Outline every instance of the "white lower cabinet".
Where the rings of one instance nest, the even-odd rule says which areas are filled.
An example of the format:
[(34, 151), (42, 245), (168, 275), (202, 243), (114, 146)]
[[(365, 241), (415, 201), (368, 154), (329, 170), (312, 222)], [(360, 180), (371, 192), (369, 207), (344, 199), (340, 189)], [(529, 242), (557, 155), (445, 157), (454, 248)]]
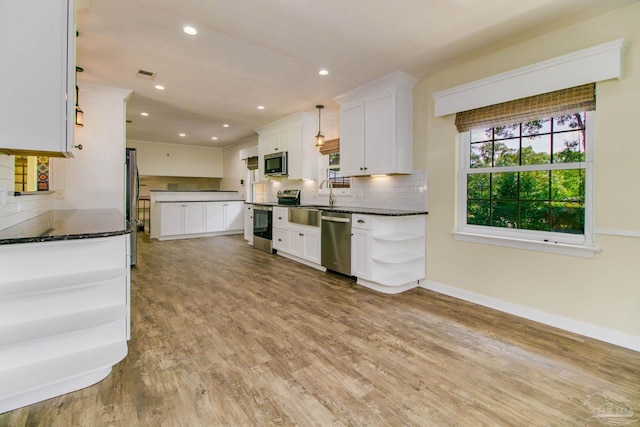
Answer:
[(160, 203), (160, 231), (159, 240), (165, 240), (179, 238), (198, 237), (208, 235), (242, 233), (244, 228), (243, 201), (230, 201), (228, 202), (166, 202)]
[(420, 280), (425, 279), (425, 215), (392, 216), (372, 215), (354, 215), (352, 221), (352, 274), (358, 278), (358, 283), (378, 291), (386, 293), (399, 293), (418, 286)]
[(231, 201), (229, 202), (224, 202), (225, 231), (238, 230), (242, 230), (244, 225), (243, 206), (243, 202), (237, 201)]
[[(370, 265), (371, 261), (370, 250), (370, 231), (367, 229), (357, 228), (354, 220), (352, 227), (352, 229), (351, 262), (352, 260), (351, 273), (352, 275), (362, 279), (368, 280), (370, 277)], [(367, 216), (367, 222), (369, 221)]]
[(321, 236), (320, 227), (309, 226), (294, 224), (290, 223), (288, 232), (289, 240), (289, 252), (290, 254), (306, 260), (316, 264), (320, 264), (321, 242)]
[(206, 232), (214, 232), (223, 231), (225, 226), (224, 215), (224, 204), (217, 202), (206, 202)]
[(244, 239), (247, 240), (249, 244), (253, 244), (253, 205), (245, 204), (244, 209)]
[(288, 252), (290, 247), (289, 242), (288, 230), (278, 229), (274, 228), (272, 236), (272, 248), (278, 251), (284, 252)]

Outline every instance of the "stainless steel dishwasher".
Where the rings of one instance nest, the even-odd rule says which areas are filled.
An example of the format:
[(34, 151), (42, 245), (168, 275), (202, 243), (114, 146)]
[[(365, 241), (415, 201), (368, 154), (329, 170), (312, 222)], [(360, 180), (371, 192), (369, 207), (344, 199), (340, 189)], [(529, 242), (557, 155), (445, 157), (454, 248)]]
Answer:
[(351, 214), (326, 211), (322, 211), (321, 248), (321, 264), (328, 269), (334, 271), (351, 276)]

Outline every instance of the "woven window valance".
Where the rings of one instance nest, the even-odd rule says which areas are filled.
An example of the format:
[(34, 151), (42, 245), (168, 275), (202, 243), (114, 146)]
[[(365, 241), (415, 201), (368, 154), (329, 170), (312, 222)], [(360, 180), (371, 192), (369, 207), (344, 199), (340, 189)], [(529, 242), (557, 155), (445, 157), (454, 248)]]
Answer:
[(326, 140), (324, 146), (320, 147), (320, 151), (323, 155), (334, 154), (339, 153), (340, 145), (340, 140), (339, 138), (331, 140), (327, 141)]
[(457, 113), (455, 123), (459, 132), (465, 132), (474, 129), (482, 129), (523, 122), (549, 117), (574, 113), (581, 111), (588, 111), (595, 110), (595, 82), (584, 85), (560, 90), (470, 110)]
[(258, 169), (258, 156), (253, 156), (248, 158), (247, 159), (247, 168), (250, 170), (254, 170)]

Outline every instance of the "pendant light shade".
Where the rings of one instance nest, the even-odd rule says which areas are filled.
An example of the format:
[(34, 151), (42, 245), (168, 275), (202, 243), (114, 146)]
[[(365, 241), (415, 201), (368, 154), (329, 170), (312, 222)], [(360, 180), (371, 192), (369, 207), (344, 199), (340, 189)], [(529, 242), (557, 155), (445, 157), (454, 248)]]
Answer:
[(78, 87), (76, 84), (76, 93), (75, 114), (75, 126), (78, 127), (83, 127), (84, 123), (83, 111), (80, 108), (78, 102)]
[(316, 142), (315, 146), (320, 148), (320, 147), (324, 146), (325, 141), (324, 136), (321, 132), (321, 110), (325, 107), (322, 105), (315, 105), (318, 110), (318, 132), (315, 138)]

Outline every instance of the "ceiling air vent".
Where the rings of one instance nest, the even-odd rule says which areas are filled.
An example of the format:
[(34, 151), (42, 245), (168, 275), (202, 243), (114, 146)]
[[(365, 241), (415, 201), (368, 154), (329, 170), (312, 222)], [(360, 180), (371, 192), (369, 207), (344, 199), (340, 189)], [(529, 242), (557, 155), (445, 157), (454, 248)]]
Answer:
[(139, 69), (137, 73), (137, 77), (143, 79), (149, 80), (153, 80), (155, 78), (155, 74), (157, 74), (153, 72), (140, 69)]

